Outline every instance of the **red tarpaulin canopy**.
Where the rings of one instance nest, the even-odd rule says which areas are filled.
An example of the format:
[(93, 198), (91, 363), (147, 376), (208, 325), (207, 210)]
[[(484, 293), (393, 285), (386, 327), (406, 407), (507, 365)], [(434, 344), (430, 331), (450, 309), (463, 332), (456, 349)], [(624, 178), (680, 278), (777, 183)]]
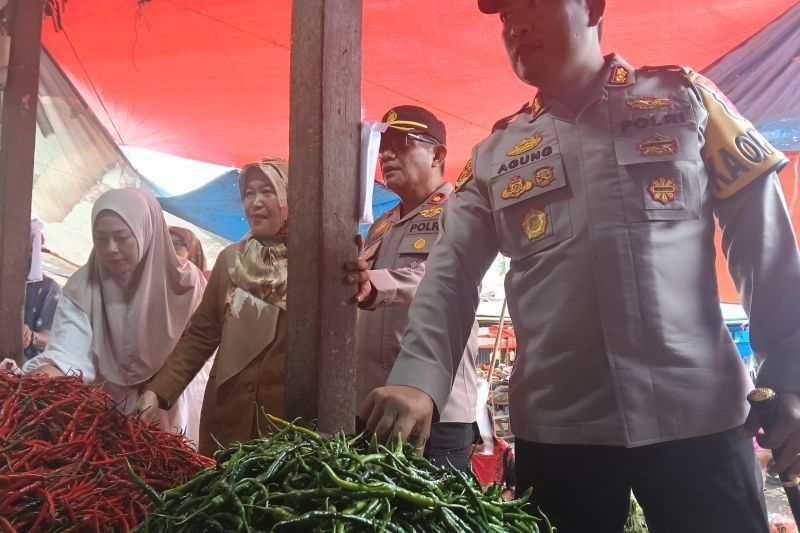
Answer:
[[(122, 143), (216, 163), (238, 166), (263, 156), (288, 156), (290, 27), (291, 2), (287, 0), (82, 0), (68, 3), (63, 19), (64, 32), (57, 34), (49, 24), (45, 28), (43, 42), (106, 127)], [(389, 107), (403, 103), (415, 103), (432, 109), (448, 126), (448, 176), (454, 179), (474, 144), (488, 134), (495, 120), (518, 109), (535, 92), (512, 75), (501, 43), (499, 18), (478, 13), (476, 0), (370, 0), (364, 2), (362, 103), (366, 120), (378, 120)], [(732, 49), (793, 6), (796, 0), (732, 0), (724, 3), (710, 0), (609, 1), (602, 40), (605, 50), (619, 52), (634, 65), (682, 64), (701, 70)], [(736, 298), (723, 280), (722, 297), (729, 301)]]

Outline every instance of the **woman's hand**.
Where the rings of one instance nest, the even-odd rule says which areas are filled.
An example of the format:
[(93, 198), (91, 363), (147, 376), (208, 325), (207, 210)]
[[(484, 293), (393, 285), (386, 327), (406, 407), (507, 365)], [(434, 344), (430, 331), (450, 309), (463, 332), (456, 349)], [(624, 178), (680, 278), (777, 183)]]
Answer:
[(51, 377), (60, 377), (66, 375), (59, 368), (51, 364), (47, 364), (38, 368), (30, 373), (37, 374), (44, 374)]
[(146, 423), (150, 423), (155, 419), (157, 411), (159, 408), (159, 397), (152, 391), (148, 390), (144, 390), (140, 396), (135, 407), (134, 412), (138, 414), (141, 421)]

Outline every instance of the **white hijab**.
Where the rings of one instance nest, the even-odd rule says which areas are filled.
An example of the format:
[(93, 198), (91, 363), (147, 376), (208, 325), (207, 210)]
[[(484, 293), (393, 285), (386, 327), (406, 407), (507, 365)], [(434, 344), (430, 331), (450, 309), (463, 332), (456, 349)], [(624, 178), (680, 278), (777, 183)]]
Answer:
[(130, 228), (138, 244), (139, 254), (137, 267), (126, 276), (122, 285), (102, 268), (93, 249), (87, 263), (72, 276), (64, 288), (64, 294), (89, 316), (92, 328), (92, 346), (102, 378), (116, 384), (130, 386), (147, 381), (158, 371), (179, 340), (202, 296), (206, 282), (199, 270), (191, 262), (178, 260), (160, 206), (154, 197), (138, 189), (125, 188), (108, 191), (99, 197), (92, 209), (92, 228), (99, 213), (106, 210), (114, 212), (124, 220)]

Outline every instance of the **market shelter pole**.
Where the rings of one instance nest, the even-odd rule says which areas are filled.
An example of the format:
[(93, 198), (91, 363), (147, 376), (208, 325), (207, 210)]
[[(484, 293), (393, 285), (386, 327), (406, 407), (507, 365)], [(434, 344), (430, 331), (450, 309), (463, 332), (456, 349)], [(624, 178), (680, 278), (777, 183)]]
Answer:
[(362, 0), (294, 0), (292, 4), (292, 29), (290, 111), (289, 213), (286, 385), (286, 418), (318, 419), (321, 432), (333, 432), (340, 428), (353, 432), (355, 412), (355, 330), (356, 308), (351, 301), (355, 289), (344, 285), (343, 263), (354, 260), (357, 253), (354, 238), (357, 232), (357, 202), (358, 198)]
[(34, 154), (38, 92), (43, 0), (9, 0), (5, 7), (5, 29), (11, 37), (7, 82), (2, 93), (2, 122), (0, 126), (0, 358), (8, 356), (22, 363), (22, 324), (27, 272)]

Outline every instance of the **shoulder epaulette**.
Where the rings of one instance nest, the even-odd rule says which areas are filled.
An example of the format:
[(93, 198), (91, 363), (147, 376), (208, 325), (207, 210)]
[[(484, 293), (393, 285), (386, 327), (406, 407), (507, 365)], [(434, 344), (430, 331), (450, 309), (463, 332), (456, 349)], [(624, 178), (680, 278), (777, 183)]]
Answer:
[(531, 108), (529, 103), (525, 103), (519, 110), (514, 113), (499, 120), (494, 124), (492, 128), (492, 133), (500, 129), (504, 129), (509, 123), (522, 113), (529, 112)]

